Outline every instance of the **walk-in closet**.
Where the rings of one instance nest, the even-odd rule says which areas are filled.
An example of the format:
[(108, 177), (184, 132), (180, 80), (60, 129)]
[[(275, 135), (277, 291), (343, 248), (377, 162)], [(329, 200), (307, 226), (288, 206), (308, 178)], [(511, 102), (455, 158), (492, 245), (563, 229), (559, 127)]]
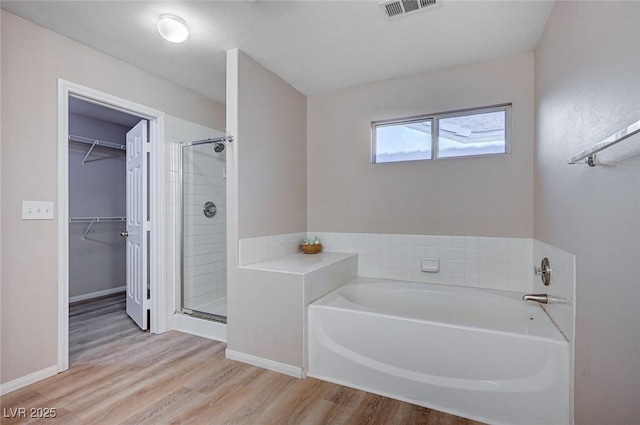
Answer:
[(121, 330), (124, 322), (126, 332), (130, 324), (131, 332), (140, 331), (133, 322), (126, 317), (125, 297), (127, 264), (126, 240), (122, 234), (126, 230), (127, 178), (126, 161), (126, 133), (139, 122), (140, 118), (76, 98), (69, 98), (69, 105), (69, 269), (69, 299), (70, 303), (69, 326), (70, 360), (72, 364), (83, 359), (94, 345), (117, 338), (116, 328)]

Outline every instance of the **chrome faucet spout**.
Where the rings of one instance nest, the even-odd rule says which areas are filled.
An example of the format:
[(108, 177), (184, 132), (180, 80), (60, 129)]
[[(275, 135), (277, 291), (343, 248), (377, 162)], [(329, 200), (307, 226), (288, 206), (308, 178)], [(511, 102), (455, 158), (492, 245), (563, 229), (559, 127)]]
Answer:
[(549, 301), (549, 296), (546, 294), (525, 294), (522, 299), (525, 301), (534, 301), (543, 304), (547, 304)]

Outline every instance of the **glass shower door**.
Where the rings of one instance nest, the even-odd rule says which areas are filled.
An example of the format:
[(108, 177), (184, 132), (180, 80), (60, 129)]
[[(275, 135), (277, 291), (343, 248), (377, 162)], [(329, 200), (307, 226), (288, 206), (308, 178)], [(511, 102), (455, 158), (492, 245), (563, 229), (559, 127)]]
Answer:
[(182, 224), (181, 228), (182, 240), (182, 289), (181, 304), (183, 312), (225, 322), (227, 313), (226, 302), (226, 202), (225, 151), (219, 152), (213, 143), (182, 144), (181, 150)]

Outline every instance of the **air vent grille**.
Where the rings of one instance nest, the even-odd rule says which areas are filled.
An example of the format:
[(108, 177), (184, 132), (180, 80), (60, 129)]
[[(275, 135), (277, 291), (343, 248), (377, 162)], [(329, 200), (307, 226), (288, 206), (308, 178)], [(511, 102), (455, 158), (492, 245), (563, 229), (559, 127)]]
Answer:
[(386, 12), (387, 17), (393, 17), (395, 16), (404, 14), (400, 1), (393, 1), (386, 4), (384, 4), (385, 14)]
[(412, 0), (402, 0), (402, 4), (406, 14), (407, 13), (408, 13), (419, 9), (419, 5), (418, 1)]
[(420, 0), (420, 6), (421, 8), (425, 7), (432, 6), (436, 5), (436, 0)]
[(384, 13), (387, 18), (395, 18), (429, 7), (439, 6), (441, 4), (441, 0), (387, 0), (379, 3)]

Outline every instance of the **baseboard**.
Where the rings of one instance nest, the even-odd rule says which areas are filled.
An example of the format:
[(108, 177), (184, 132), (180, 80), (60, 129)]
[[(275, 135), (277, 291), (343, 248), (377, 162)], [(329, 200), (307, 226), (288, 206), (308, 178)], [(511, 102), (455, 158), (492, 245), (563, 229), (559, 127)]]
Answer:
[(301, 368), (285, 364), (271, 360), (231, 350), (227, 348), (225, 351), (226, 358), (238, 361), (281, 373), (297, 378), (302, 379), (305, 377), (304, 369)]
[(174, 330), (194, 335), (217, 341), (226, 342), (227, 340), (227, 328), (226, 324), (198, 318), (178, 313), (179, 314), (174, 314), (172, 328)]
[(29, 385), (57, 374), (58, 370), (56, 365), (54, 365), (27, 375), (8, 382), (4, 384), (0, 384), (0, 396), (2, 396), (9, 393)]
[(120, 292), (126, 292), (126, 286), (122, 286), (120, 287), (112, 288), (81, 295), (72, 297), (69, 297), (69, 303), (71, 303), (99, 297), (114, 294)]

